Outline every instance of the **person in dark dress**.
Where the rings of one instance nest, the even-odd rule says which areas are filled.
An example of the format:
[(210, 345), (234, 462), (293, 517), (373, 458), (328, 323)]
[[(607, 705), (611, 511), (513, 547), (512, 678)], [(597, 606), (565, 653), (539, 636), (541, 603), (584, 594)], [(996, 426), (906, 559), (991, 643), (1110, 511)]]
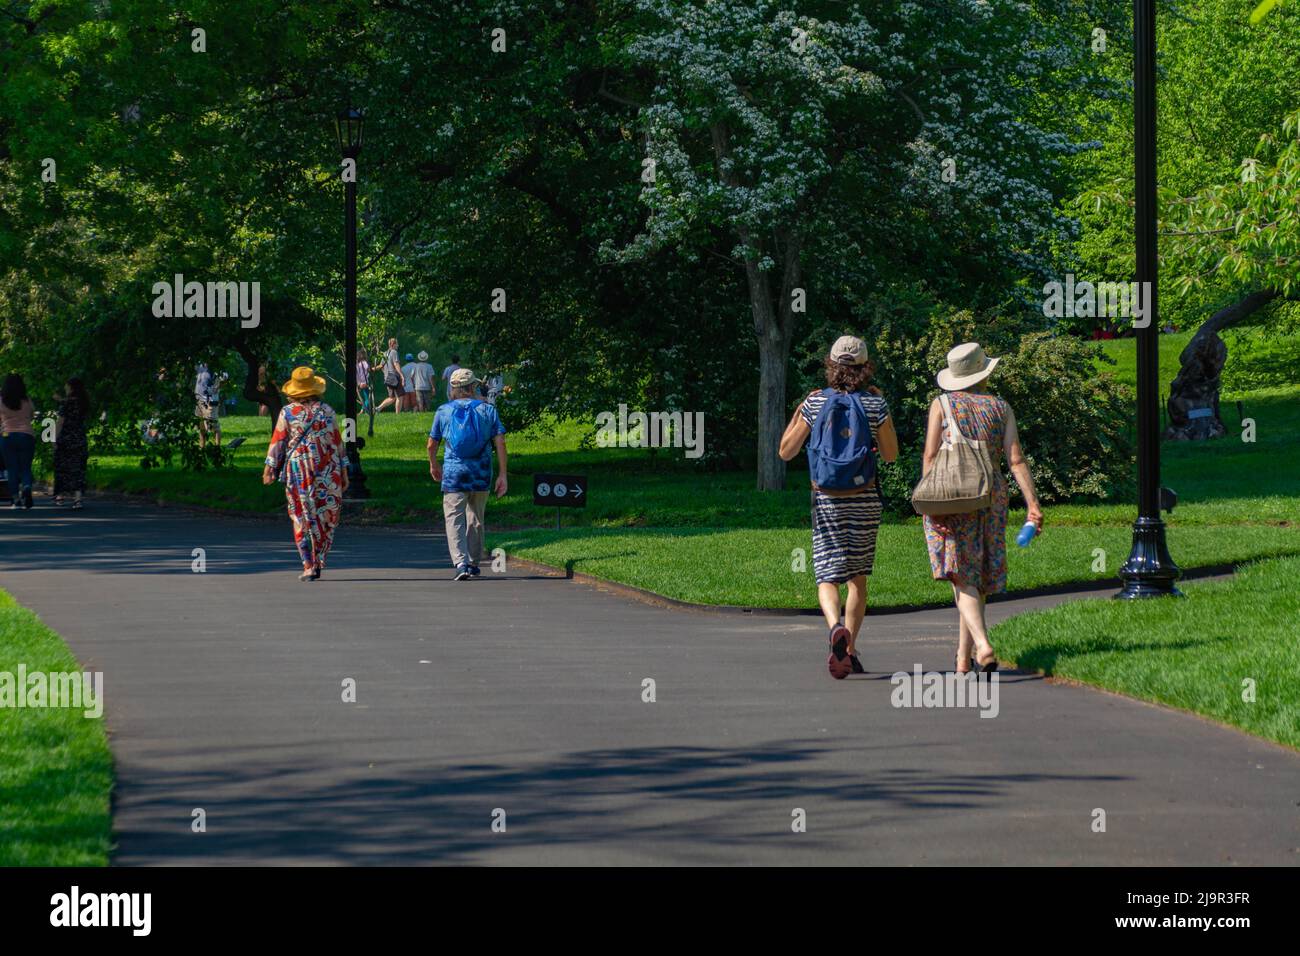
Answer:
[(89, 412), (89, 399), (84, 385), (78, 377), (68, 379), (59, 407), (54, 458), (54, 503), (61, 506), (66, 495), (73, 495), (73, 509), (80, 509), (85, 488), (88, 457), (88, 443), (86, 433), (86, 423)]

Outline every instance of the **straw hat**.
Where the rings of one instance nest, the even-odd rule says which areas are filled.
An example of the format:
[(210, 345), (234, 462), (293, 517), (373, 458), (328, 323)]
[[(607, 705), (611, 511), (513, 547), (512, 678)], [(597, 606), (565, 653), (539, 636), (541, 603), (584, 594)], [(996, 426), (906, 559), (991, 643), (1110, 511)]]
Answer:
[(976, 384), (988, 377), (997, 365), (1001, 358), (988, 358), (979, 343), (969, 342), (954, 347), (947, 355), (948, 367), (939, 371), (936, 378), (940, 387), (948, 391), (962, 390)]
[(281, 391), (288, 397), (292, 399), (298, 399), (322, 395), (327, 387), (325, 379), (316, 375), (310, 366), (301, 366), (294, 369), (289, 380), (281, 387)]

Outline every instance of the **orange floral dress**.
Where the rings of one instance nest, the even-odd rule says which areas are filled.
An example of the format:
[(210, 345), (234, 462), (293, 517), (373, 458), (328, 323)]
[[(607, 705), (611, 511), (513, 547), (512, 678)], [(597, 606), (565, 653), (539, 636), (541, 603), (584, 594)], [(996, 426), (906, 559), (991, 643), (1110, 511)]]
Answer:
[(294, 402), (281, 410), (264, 463), (275, 470), (288, 455), (282, 478), (285, 484), (288, 511), (293, 527), (294, 539), (305, 569), (324, 566), (340, 516), (343, 491), (343, 470), (346, 465), (342, 439), (332, 408), (321, 402)]
[(933, 577), (937, 580), (949, 580), (959, 585), (971, 585), (988, 595), (1005, 592), (1007, 581), (1006, 535), (1008, 508), (1008, 488), (1002, 473), (1003, 443), (1009, 408), (1006, 402), (994, 395), (956, 391), (948, 393), (954, 423), (967, 439), (983, 441), (990, 450), (995, 473), (991, 507), (975, 512), (925, 517), (923, 522)]

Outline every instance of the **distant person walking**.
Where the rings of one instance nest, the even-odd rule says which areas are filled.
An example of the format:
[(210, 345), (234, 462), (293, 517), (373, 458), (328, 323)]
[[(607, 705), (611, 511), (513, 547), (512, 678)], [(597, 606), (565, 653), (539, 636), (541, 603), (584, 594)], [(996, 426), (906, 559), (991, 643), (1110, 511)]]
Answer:
[(194, 392), (196, 401), (195, 416), (198, 420), (199, 440), (199, 448), (203, 449), (210, 434), (218, 448), (221, 443), (221, 427), (219, 413), (219, 382), (216, 376), (205, 363), (198, 363)]
[(77, 377), (71, 377), (65, 384), (65, 392), (61, 395), (56, 426), (56, 442), (54, 454), (54, 483), (53, 492), (55, 505), (61, 506), (65, 495), (73, 495), (72, 509), (81, 509), (83, 494), (86, 488), (86, 476), (88, 460), (88, 444), (86, 424), (89, 413), (89, 398), (83, 382)]
[(407, 353), (405, 357), (405, 364), (401, 367), (404, 391), (401, 401), (402, 409), (406, 411), (417, 411), (417, 401), (413, 381), (413, 377), (416, 365), (414, 354)]
[[(782, 437), (778, 453), (783, 460), (791, 461), (810, 438), (809, 458), (812, 487), (813, 561), (819, 604), (830, 631), (828, 669), (836, 680), (865, 671), (856, 652), (856, 641), (866, 612), (867, 579), (873, 568), (877, 534), (882, 512), (882, 500), (875, 471), (876, 458), (892, 463), (898, 455), (898, 442), (889, 411), (879, 389), (869, 384), (874, 372), (864, 340), (846, 335), (836, 340), (824, 362), (827, 387), (810, 393), (797, 407)], [(847, 585), (842, 623), (840, 585)]]
[(404, 382), (398, 350), (398, 339), (390, 338), (388, 343), (389, 347), (384, 356), (381, 368), (388, 395), (376, 409), (376, 413), (381, 413), (387, 406), (392, 405), (395, 413), (399, 413), (401, 409), (400, 399), (404, 393)]
[(432, 393), (434, 368), (428, 361), (428, 352), (420, 351), (417, 356), (418, 362), (414, 365), (409, 383), (414, 389), (417, 399), (417, 409), (422, 412), (432, 410)]
[(11, 508), (33, 508), (32, 486), (33, 482), (32, 463), (35, 451), (34, 409), (23, 378), (15, 373), (7, 376), (0, 388), (0, 426), (3, 430), (4, 460), (12, 499)]
[(368, 437), (373, 437), (375, 411), (373, 389), (371, 381), (372, 370), (367, 354), (364, 349), (358, 348), (356, 355), (356, 383), (360, 413), (368, 415)]
[(348, 485), (342, 438), (333, 409), (320, 400), (327, 383), (308, 366), (294, 368), (290, 379), (281, 388), (289, 403), (281, 409), (265, 461), (263, 484), (269, 484), (278, 479), (284, 481), (289, 515), (293, 526), (294, 538), (303, 565), (302, 582), (321, 578), (340, 516), (342, 496)]
[[(459, 368), (450, 377), (451, 399), (436, 410), (427, 445), (431, 478), (441, 485), (446, 534), (451, 560), (456, 569), (455, 580), (460, 581), (478, 576), (484, 550), (484, 514), (492, 472), (492, 448), (496, 449), (498, 473), (494, 488), (498, 499), (507, 493), (507, 456), (504, 427), (494, 407), (474, 397), (475, 378), (471, 369)], [(446, 446), (442, 463), (438, 461), (439, 445), (445, 441)]]
[(452, 355), (450, 364), (444, 368), (441, 377), (446, 384), (446, 394), (449, 401), (451, 398), (452, 387), (450, 381), (453, 374), (461, 368), (458, 355)]
[(956, 346), (947, 355), (948, 366), (935, 376), (945, 393), (931, 403), (923, 459), (923, 474), (929, 474), (942, 446), (965, 439), (981, 443), (992, 475), (991, 506), (975, 512), (925, 516), (923, 521), (933, 578), (950, 581), (959, 618), (959, 637), (955, 666), (957, 673), (969, 673), (977, 663), (984, 672), (995, 672), (999, 664), (987, 635), (984, 604), (988, 595), (1004, 592), (1007, 584), (1006, 537), (1009, 492), (1000, 465), (1003, 455), (1027, 502), (1027, 519), (1041, 529), (1043, 516), (1029, 469), (1022, 451), (1013, 411), (1007, 402), (986, 390), (983, 384), (1000, 360), (987, 357), (978, 342)]
[(356, 383), (358, 394), (358, 403), (363, 414), (372, 410), (372, 391), (370, 379), (371, 367), (364, 349), (358, 348), (356, 355)]

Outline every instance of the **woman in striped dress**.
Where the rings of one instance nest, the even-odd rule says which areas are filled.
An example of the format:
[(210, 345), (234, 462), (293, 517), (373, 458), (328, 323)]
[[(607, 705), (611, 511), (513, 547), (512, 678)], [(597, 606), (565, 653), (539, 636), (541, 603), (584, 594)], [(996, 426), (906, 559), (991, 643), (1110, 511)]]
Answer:
[[(878, 481), (861, 490), (824, 490), (812, 485), (813, 560), (819, 603), (830, 631), (828, 670), (837, 680), (864, 670), (856, 653), (856, 641), (866, 610), (866, 579), (873, 567), (876, 538), (883, 506)], [(898, 442), (888, 408), (878, 388), (868, 385), (875, 369), (867, 356), (866, 343), (852, 335), (838, 338), (825, 361), (827, 387), (857, 397), (869, 425), (877, 459), (892, 463), (898, 455)], [(813, 391), (797, 407), (780, 442), (780, 456), (788, 462), (803, 448), (826, 398), (822, 391)], [(841, 585), (847, 585), (847, 594), (841, 623)]]
[[(998, 663), (986, 631), (985, 608), (986, 596), (1006, 591), (1006, 532), (1008, 513), (1008, 490), (1000, 462), (1004, 458), (1027, 503), (1027, 519), (1041, 530), (1043, 517), (1030, 471), (1021, 447), (1014, 414), (1008, 403), (987, 390), (984, 383), (1000, 360), (987, 357), (979, 343), (964, 343), (948, 352), (948, 367), (937, 373), (937, 383), (946, 391), (954, 427), (970, 441), (978, 441), (989, 451), (993, 474), (992, 500), (989, 508), (974, 512), (925, 517), (923, 524), (934, 579), (950, 581), (959, 617), (959, 639), (955, 665), (956, 673), (969, 673), (975, 663), (988, 674), (997, 670)], [(941, 445), (952, 440), (941, 403), (937, 397), (931, 404), (923, 456), (923, 473), (928, 473), (937, 458)]]

